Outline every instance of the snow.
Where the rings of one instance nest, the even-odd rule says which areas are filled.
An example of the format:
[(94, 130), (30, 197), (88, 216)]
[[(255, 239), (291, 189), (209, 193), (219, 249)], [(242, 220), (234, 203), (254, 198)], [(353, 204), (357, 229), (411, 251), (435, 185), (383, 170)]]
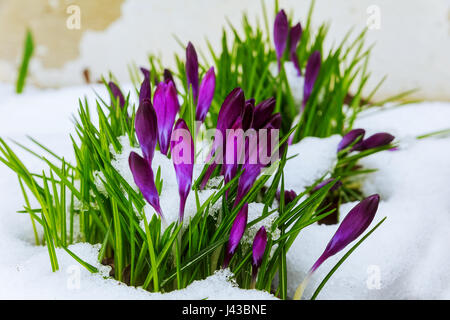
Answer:
[[(380, 193), (382, 200), (373, 225), (387, 215), (385, 223), (368, 238), (347, 260), (333, 276), (319, 295), (320, 299), (450, 299), (450, 253), (448, 249), (450, 221), (450, 200), (447, 181), (450, 174), (450, 137), (438, 137), (416, 140), (416, 136), (449, 127), (450, 104), (425, 102), (401, 107), (367, 111), (357, 119), (355, 126), (365, 128), (368, 135), (382, 130), (395, 134), (401, 150), (373, 155), (361, 162), (365, 167), (379, 169), (362, 181), (364, 194)], [(0, 164), (0, 273), (8, 275), (0, 281), (0, 298), (78, 299), (274, 299), (272, 295), (260, 291), (238, 289), (230, 279), (229, 270), (223, 270), (204, 280), (194, 282), (186, 289), (169, 293), (150, 293), (141, 289), (129, 287), (107, 277), (110, 268), (97, 263), (98, 245), (78, 243), (68, 247), (87, 262), (100, 269), (99, 274), (91, 274), (60, 248), (56, 250), (61, 271), (52, 273), (47, 248), (34, 245), (34, 238), (29, 216), (15, 212), (21, 209), (23, 202), (17, 178), (8, 168)], [(1, 102), (0, 137), (13, 139), (31, 146), (25, 135), (30, 135), (70, 161), (74, 161), (69, 135), (74, 133), (72, 116), (76, 113), (79, 98), (85, 95), (92, 106), (95, 100), (94, 90), (107, 99), (106, 91), (99, 85), (75, 87), (57, 90), (40, 90), (29, 87), (22, 96), (14, 96), (12, 86), (0, 85)], [(336, 148), (341, 137), (333, 136), (325, 139), (307, 138), (289, 148), (289, 156), (298, 155), (286, 163), (285, 187), (300, 192), (320, 178), (327, 175), (336, 162)], [(319, 256), (338, 226), (312, 225), (302, 231), (288, 254), (288, 278), (290, 296)], [(166, 216), (178, 217), (178, 189), (172, 162), (156, 152), (153, 169), (161, 166), (164, 181), (160, 204)], [(313, 275), (303, 297), (309, 298), (322, 279), (342, 256), (341, 252), (324, 263)], [(45, 164), (16, 147), (13, 148), (34, 172), (45, 168)], [(115, 165), (118, 169), (125, 170), (125, 158), (130, 150), (125, 148), (122, 156), (117, 155)], [(249, 221), (260, 214), (262, 206), (252, 203), (249, 207)], [(186, 209), (188, 215), (196, 211), (195, 196), (191, 191)], [(342, 218), (356, 203), (341, 205)], [(126, 180), (132, 182), (132, 177), (123, 171)], [(255, 228), (245, 235), (250, 239)], [(269, 220), (260, 222), (267, 226), (271, 224)]]

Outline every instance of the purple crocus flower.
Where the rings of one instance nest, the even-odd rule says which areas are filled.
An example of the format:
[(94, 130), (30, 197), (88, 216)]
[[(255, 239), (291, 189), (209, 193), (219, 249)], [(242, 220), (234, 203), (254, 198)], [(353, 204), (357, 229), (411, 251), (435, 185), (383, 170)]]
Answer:
[(297, 288), (293, 298), (295, 300), (300, 300), (304, 290), (312, 274), (325, 260), (339, 252), (356, 239), (367, 229), (373, 220), (377, 211), (380, 198), (378, 194), (374, 194), (363, 200), (350, 211), (343, 220), (322, 254), (314, 264), (301, 284)]
[(358, 145), (360, 145), (365, 134), (365, 130), (360, 128), (358, 129), (354, 129), (350, 131), (345, 135), (344, 136), (340, 142), (337, 149), (338, 152), (346, 148), (353, 143), (359, 138), (360, 140), (355, 144), (354, 149), (358, 147)]
[(158, 129), (158, 139), (160, 147), (161, 152), (166, 155), (168, 151), (172, 129), (175, 121), (176, 115), (179, 110), (179, 104), (176, 90), (172, 81), (167, 84), (164, 82), (159, 83), (154, 94), (154, 98), (153, 103), (156, 113), (157, 117)]
[(204, 76), (200, 85), (198, 100), (196, 111), (196, 120), (203, 122), (206, 117), (207, 113), (209, 109), (214, 95), (215, 87), (215, 76), (214, 67), (211, 67)]
[(129, 156), (129, 165), (135, 182), (145, 199), (155, 210), (159, 214), (162, 219), (164, 219), (160, 206), (158, 192), (155, 185), (153, 172), (150, 163), (135, 152), (131, 152)]
[(252, 281), (255, 283), (258, 270), (261, 265), (265, 250), (267, 242), (267, 233), (264, 226), (262, 226), (258, 231), (255, 236), (253, 243), (252, 252)]
[[(296, 192), (293, 190), (285, 190), (284, 193), (284, 204), (287, 205), (294, 200), (297, 196)], [(281, 198), (281, 194), (279, 190), (276, 192), (276, 196), (275, 196), (278, 202), (280, 202)]]
[(191, 187), (194, 163), (194, 145), (192, 136), (184, 120), (182, 119), (178, 119), (171, 137), (171, 148), (172, 158), (176, 174), (177, 181), (179, 189), (180, 200), (179, 221), (183, 221), (186, 200), (189, 194)]
[(309, 58), (306, 66), (305, 77), (304, 88), (303, 101), (302, 106), (305, 106), (311, 94), (321, 66), (321, 56), (319, 51), (314, 51)]
[(163, 73), (164, 81), (164, 82), (169, 83), (170, 81), (173, 82), (173, 83), (175, 87), (175, 84), (173, 76), (170, 70), (168, 69), (164, 69)]
[(111, 101), (111, 105), (115, 104), (115, 102), (118, 99), (120, 108), (123, 108), (125, 104), (125, 99), (119, 87), (113, 82), (109, 82), (108, 85), (110, 89), (112, 96), (113, 98), (114, 96), (115, 101)]
[(276, 101), (273, 97), (263, 101), (256, 106), (254, 110), (254, 114), (252, 127), (257, 130), (262, 128), (266, 125), (270, 118), (271, 117), (276, 105)]
[(326, 247), (323, 253), (312, 267), (310, 272), (314, 272), (325, 260), (334, 255), (343, 249), (362, 234), (369, 226), (374, 218), (377, 211), (380, 198), (379, 194), (374, 194), (363, 200), (352, 209), (350, 211), (343, 220), (339, 226), (336, 232)]
[(234, 207), (238, 205), (239, 203), (250, 190), (254, 183), (257, 178), (261, 172), (261, 170), (264, 166), (258, 163), (254, 164), (251, 164), (250, 161), (246, 161), (246, 162), (243, 166), (243, 172), (239, 178), (238, 185), (237, 195), (235, 200)]
[(227, 268), (231, 259), (233, 256), (246, 229), (248, 214), (248, 204), (244, 204), (244, 205), (239, 212), (236, 217), (231, 228), (230, 235), (226, 250), (223, 264), (223, 268)]
[[(239, 116), (236, 121), (231, 130), (227, 130), (226, 144), (225, 149), (225, 160), (223, 166), (224, 175), (224, 179), (225, 183), (230, 182), (236, 174), (239, 164), (242, 163), (242, 150), (244, 135), (242, 128), (242, 120), (240, 116)], [(228, 189), (227, 192), (228, 195)]]
[(156, 113), (149, 99), (144, 99), (140, 105), (136, 113), (135, 122), (135, 128), (138, 140), (141, 148), (143, 152), (144, 158), (151, 164), (154, 154), (158, 137), (158, 131), (157, 118)]
[(297, 70), (299, 77), (302, 74), (298, 59), (296, 52), (296, 50), (302, 34), (302, 28), (300, 23), (298, 23), (290, 29), (289, 35), (290, 43), (290, 51), (289, 49), (290, 54), (290, 58), (294, 65)]
[(189, 41), (186, 51), (186, 67), (187, 83), (188, 91), (191, 86), (194, 99), (194, 101), (197, 101), (198, 95), (199, 85), (198, 62), (197, 54), (193, 44)]
[(216, 156), (218, 157), (217, 161), (213, 161), (207, 170), (203, 178), (200, 188), (203, 189), (217, 166), (217, 162), (221, 162), (226, 143), (226, 130), (231, 128), (235, 123), (238, 117), (242, 116), (245, 105), (245, 97), (241, 88), (235, 88), (228, 95), (223, 103), (219, 112), (216, 128), (216, 135), (214, 139), (212, 147), (207, 160), (209, 162), (212, 158)]
[(277, 58), (279, 70), (281, 69), (281, 59), (285, 50), (289, 31), (289, 23), (286, 15), (284, 11), (285, 10), (281, 10), (276, 16), (274, 24), (273, 34), (275, 47)]
[(144, 75), (144, 79), (141, 85), (139, 95), (139, 103), (142, 104), (145, 99), (150, 100), (151, 100), (151, 91), (150, 74), (149, 70), (146, 69), (141, 67), (141, 71)]
[(379, 147), (387, 145), (392, 142), (395, 138), (395, 137), (388, 133), (382, 132), (381, 133), (377, 133), (365, 139), (355, 148), (354, 149), (358, 151), (361, 151)]
[(246, 101), (242, 117), (242, 125), (244, 130), (247, 130), (252, 127), (253, 123), (254, 115), (255, 104), (255, 100), (253, 98)]

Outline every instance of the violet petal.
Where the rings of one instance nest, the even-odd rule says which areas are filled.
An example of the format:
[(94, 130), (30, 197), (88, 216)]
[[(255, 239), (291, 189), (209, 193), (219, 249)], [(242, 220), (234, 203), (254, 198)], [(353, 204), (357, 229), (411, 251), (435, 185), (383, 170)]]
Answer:
[(196, 111), (196, 120), (203, 122), (206, 116), (211, 104), (214, 95), (215, 87), (215, 76), (214, 67), (211, 67), (207, 72), (203, 78), (200, 86), (197, 106)]
[(196, 51), (192, 43), (189, 41), (186, 51), (186, 64), (185, 69), (186, 67), (187, 85), (187, 89), (192, 88), (192, 90), (194, 101), (197, 101), (199, 85), (198, 64), (198, 60)]
[(253, 243), (252, 250), (252, 264), (254, 268), (258, 269), (261, 265), (265, 250), (267, 242), (267, 233), (264, 226), (262, 226), (258, 231), (255, 236)]
[(230, 231), (230, 235), (225, 254), (225, 257), (223, 265), (224, 268), (228, 267), (228, 265), (237, 248), (246, 228), (248, 215), (248, 204), (244, 204), (244, 205), (240, 210), (237, 215), (234, 221)]
[(118, 98), (120, 108), (123, 108), (125, 104), (125, 99), (119, 87), (113, 82), (109, 82), (108, 85), (111, 91), (112, 97), (114, 97), (115, 101), (111, 101), (111, 105), (114, 105)]
[(183, 220), (186, 201), (191, 188), (194, 163), (194, 145), (192, 136), (184, 120), (182, 119), (178, 119), (171, 137), (171, 148), (172, 158), (176, 174), (177, 181), (179, 189), (180, 200), (179, 221)]
[(369, 226), (373, 220), (377, 211), (380, 198), (378, 194), (371, 195), (356, 205), (345, 217), (339, 226), (336, 232), (326, 247), (323, 253), (312, 267), (310, 272), (314, 272), (325, 260), (334, 255), (343, 249), (362, 234)]
[(159, 215), (163, 218), (162, 212), (160, 207), (159, 198), (158, 192), (155, 185), (153, 172), (150, 163), (135, 152), (131, 152), (129, 156), (129, 163), (130, 169), (133, 175), (134, 180), (144, 197), (147, 202), (152, 206)]
[(338, 146), (337, 152), (338, 150), (338, 152), (346, 148), (350, 145), (358, 138), (360, 138), (360, 141), (353, 147), (355, 147), (362, 142), (362, 138), (363, 139), (365, 134), (365, 130), (363, 129), (357, 128), (359, 129), (354, 129), (350, 131), (345, 135), (343, 137)]
[(381, 133), (377, 133), (365, 139), (355, 148), (353, 149), (360, 151), (366, 150), (383, 146), (387, 145), (392, 142), (395, 138), (395, 137), (388, 133), (382, 132)]
[(306, 66), (305, 77), (304, 89), (303, 100), (303, 107), (305, 106), (313, 90), (313, 88), (320, 70), (321, 64), (321, 56), (319, 51), (314, 51), (309, 58), (309, 59)]
[(161, 152), (166, 155), (168, 151), (172, 129), (175, 121), (176, 115), (179, 110), (179, 106), (176, 89), (171, 81), (167, 84), (164, 82), (159, 83), (155, 91), (153, 103), (156, 113), (157, 117), (158, 129), (158, 139), (160, 147)]
[(289, 31), (289, 23), (286, 15), (283, 9), (277, 15), (275, 19), (273, 33), (275, 47), (277, 58), (279, 69), (281, 68), (281, 59), (285, 50)]
[(135, 122), (135, 128), (137, 137), (145, 158), (150, 164), (153, 159), (155, 149), (158, 138), (158, 131), (157, 118), (156, 113), (149, 99), (144, 99), (140, 105), (136, 113)]

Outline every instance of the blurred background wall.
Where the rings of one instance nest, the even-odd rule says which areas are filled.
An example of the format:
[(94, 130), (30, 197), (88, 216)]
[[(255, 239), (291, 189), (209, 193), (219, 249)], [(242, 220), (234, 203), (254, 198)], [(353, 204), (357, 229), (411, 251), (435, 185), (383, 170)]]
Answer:
[[(261, 2), (257, 0), (51, 0), (0, 0), (0, 81), (13, 83), (16, 79), (18, 66), (21, 58), (26, 27), (32, 31), (36, 46), (29, 73), (29, 83), (42, 87), (55, 87), (80, 84), (84, 82), (83, 70), (89, 69), (91, 80), (96, 80), (111, 70), (120, 81), (129, 81), (127, 65), (134, 61), (137, 65), (147, 65), (147, 53), (159, 54), (168, 66), (173, 65), (173, 52), (184, 53), (174, 38), (174, 33), (182, 42), (192, 41), (198, 49), (206, 51), (205, 38), (209, 39), (215, 47), (219, 44), (222, 29), (228, 19), (234, 24), (239, 24), (243, 10), (253, 18), (262, 17)], [(317, 0), (312, 22), (315, 26), (327, 21), (331, 23), (328, 45), (338, 42), (351, 27), (361, 30), (369, 25), (367, 44), (375, 43), (369, 68), (372, 72), (371, 84), (375, 85), (385, 74), (389, 77), (378, 93), (378, 99), (414, 88), (421, 88), (414, 97), (431, 100), (450, 100), (450, 58), (450, 0)], [(280, 0), (280, 6), (293, 14), (295, 20), (305, 21), (310, 0)], [(265, 0), (271, 19), (273, 10), (273, 1)]]

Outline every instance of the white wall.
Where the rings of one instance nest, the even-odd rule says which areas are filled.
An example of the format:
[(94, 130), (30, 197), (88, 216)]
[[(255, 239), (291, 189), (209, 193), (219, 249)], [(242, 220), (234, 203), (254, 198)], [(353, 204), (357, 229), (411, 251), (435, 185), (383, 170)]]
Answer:
[[(39, 85), (50, 86), (69, 85), (83, 82), (81, 74), (85, 67), (89, 68), (94, 79), (111, 69), (119, 79), (126, 81), (128, 77), (126, 65), (135, 60), (138, 65), (146, 63), (147, 52), (160, 53), (166, 63), (171, 65), (174, 51), (184, 53), (172, 36), (174, 34), (183, 41), (191, 40), (198, 48), (204, 48), (204, 37), (209, 38), (214, 45), (219, 43), (222, 28), (226, 23), (226, 16), (235, 24), (240, 21), (242, 11), (246, 10), (252, 16), (261, 16), (261, 3), (256, 0), (126, 0), (121, 8), (122, 16), (102, 32), (84, 31), (79, 47), (79, 56), (76, 60), (68, 61), (62, 69), (50, 69), (44, 68), (37, 57), (33, 62), (31, 71), (33, 81)], [(369, 30), (367, 39), (369, 43), (376, 42), (370, 65), (373, 75), (371, 82), (372, 86), (387, 74), (388, 78), (380, 91), (379, 98), (398, 93), (403, 90), (419, 87), (420, 91), (415, 97), (434, 100), (450, 100), (450, 93), (448, 86), (450, 79), (450, 63), (448, 57), (450, 50), (449, 0), (317, 0), (313, 21), (317, 25), (325, 21), (331, 22), (329, 45), (335, 40), (339, 41), (352, 25), (358, 30), (365, 27), (371, 15), (366, 10), (375, 4), (380, 11), (380, 28)], [(294, 13), (295, 18), (304, 21), (310, 1), (292, 0), (280, 0), (280, 6)], [(4, 65), (0, 70), (4, 72), (3, 79), (14, 80), (16, 65)], [(272, 15), (273, 1), (265, 1)]]

